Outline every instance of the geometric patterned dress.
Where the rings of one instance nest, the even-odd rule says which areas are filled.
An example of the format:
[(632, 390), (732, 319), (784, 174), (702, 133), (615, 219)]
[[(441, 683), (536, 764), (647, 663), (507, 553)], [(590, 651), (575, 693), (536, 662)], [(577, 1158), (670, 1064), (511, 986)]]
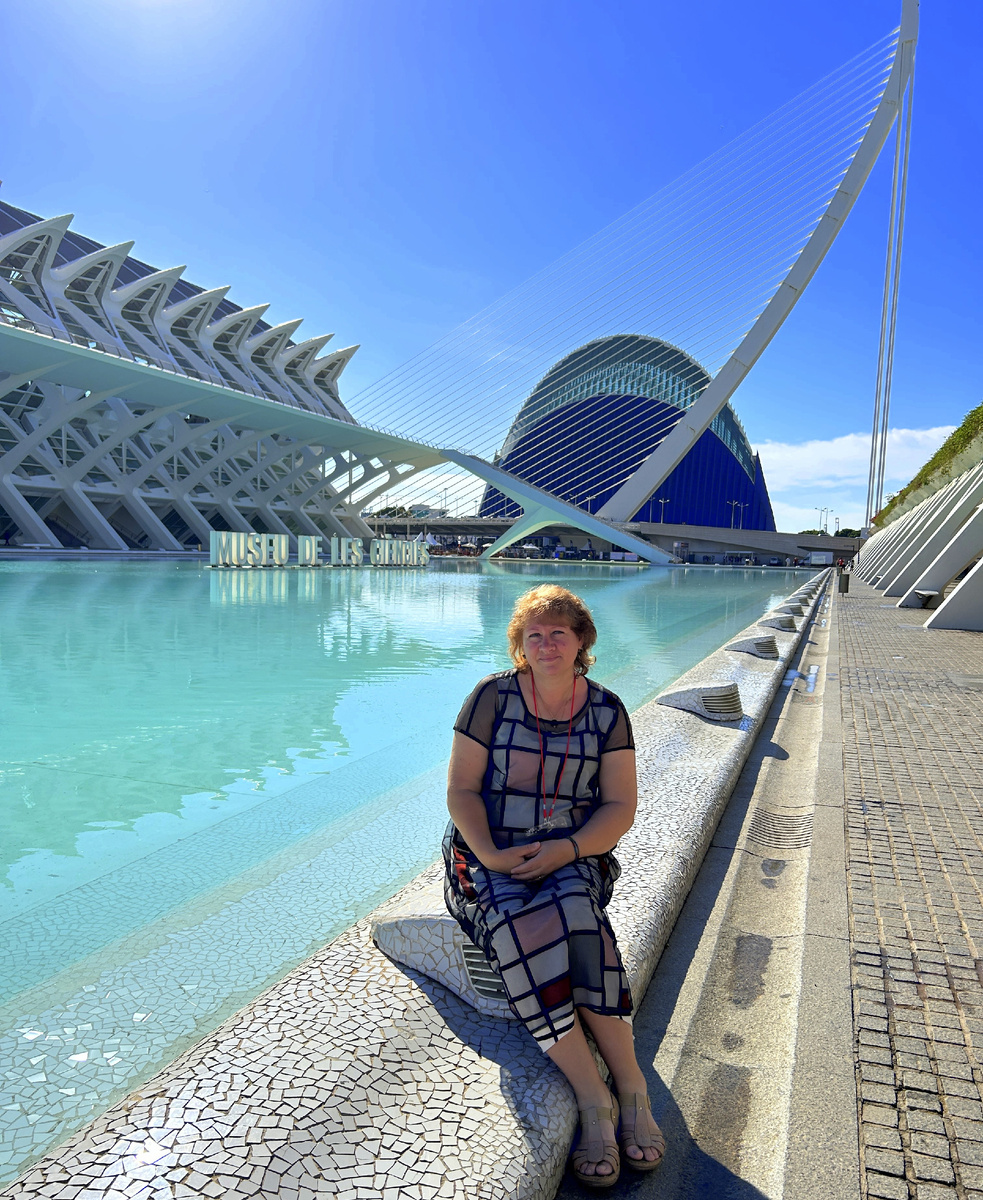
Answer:
[[(632, 997), (616, 941), (605, 911), (621, 869), (612, 853), (584, 857), (537, 881), (521, 881), (482, 866), (451, 822), (444, 837), (445, 898), (448, 909), (500, 976), (511, 1008), (545, 1052), (572, 1028), (577, 1007), (631, 1021)], [(588, 698), (574, 718), (565, 765), (569, 720), (539, 720), (545, 761), (545, 789), (535, 715), (528, 710), (513, 669), (484, 678), (467, 699), (453, 728), (489, 749), (488, 763), (482, 787), (492, 840), (499, 849), (575, 834), (600, 806), (599, 775), (601, 754), (634, 748), (629, 717), (619, 697), (588, 679)], [(532, 833), (543, 821), (545, 791), (548, 807), (559, 784), (551, 829)]]

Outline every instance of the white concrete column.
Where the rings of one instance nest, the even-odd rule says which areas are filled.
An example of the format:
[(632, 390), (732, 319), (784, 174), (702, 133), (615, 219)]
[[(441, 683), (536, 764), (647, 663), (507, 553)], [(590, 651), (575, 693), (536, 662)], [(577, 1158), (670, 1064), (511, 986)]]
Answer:
[(920, 607), (922, 602), (917, 593), (933, 592), (941, 593), (947, 584), (970, 562), (983, 551), (983, 504), (981, 504), (899, 601), (897, 607)]
[(862, 576), (868, 583), (880, 577), (884, 565), (889, 559), (921, 514), (923, 502), (900, 517), (885, 530), (885, 536), (881, 543), (865, 562)]
[(103, 549), (125, 551), (129, 550), (128, 544), (117, 532), (84, 492), (79, 483), (74, 483), (61, 490), (59, 497), (82, 524), (90, 540), (90, 545)]
[(288, 528), (281, 518), (272, 508), (269, 503), (258, 503), (255, 510), (262, 518), (271, 533), (285, 535), (289, 537), (293, 536)]
[(120, 482), (120, 502), (146, 534), (154, 549), (183, 550), (184, 546), (170, 531), (142, 498), (136, 495), (132, 488), (125, 487), (125, 476)]
[(853, 571), (860, 578), (865, 577), (866, 565), (871, 559), (886, 534), (885, 530), (878, 530), (871, 534), (862, 546), (854, 564)]
[(981, 559), (935, 611), (931, 613), (925, 623), (926, 628), (983, 631), (983, 559)]
[(891, 579), (913, 550), (927, 535), (951, 501), (955, 489), (953, 480), (932, 496), (927, 498), (913, 510), (912, 519), (903, 533), (896, 540), (894, 545), (879, 565), (879, 578), (878, 587), (883, 588)]
[(171, 506), (189, 529), (196, 535), (203, 546), (208, 546), (210, 533), (214, 530), (194, 504), (189, 501), (185, 495), (172, 493), (168, 498)]
[(927, 531), (925, 536), (896, 566), (892, 577), (882, 576), (882, 583), (887, 579), (884, 589), (885, 597), (903, 596), (919, 576), (949, 542), (978, 504), (983, 503), (983, 463), (958, 478), (959, 487), (953, 491), (946, 510), (937, 514), (933, 528)]
[(43, 519), (18, 490), (13, 476), (2, 476), (0, 480), (0, 503), (18, 526), (25, 541), (49, 546), (62, 549), (62, 543), (48, 527)]
[(485, 549), (480, 557), (487, 560), (500, 551), (541, 529), (557, 523), (556, 515), (544, 507), (531, 505), (528, 509), (524, 509), (522, 515), (490, 546)]
[(906, 526), (912, 515), (910, 512), (903, 515), (890, 525), (879, 531), (871, 540), (866, 547), (862, 562), (858, 564), (857, 571), (861, 578), (868, 581), (877, 574), (877, 568), (891, 548), (900, 534)]
[(252, 526), (231, 501), (224, 500), (216, 504), (216, 508), (228, 523), (228, 530), (235, 532), (251, 533), (255, 532)]

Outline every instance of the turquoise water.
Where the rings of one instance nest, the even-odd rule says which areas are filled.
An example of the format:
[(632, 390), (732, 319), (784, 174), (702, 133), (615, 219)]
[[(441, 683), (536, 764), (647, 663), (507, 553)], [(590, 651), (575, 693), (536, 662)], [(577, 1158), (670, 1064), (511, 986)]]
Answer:
[(433, 861), (444, 822), (442, 779), (453, 717), (478, 677), (506, 666), (503, 631), (516, 595), (541, 580), (565, 582), (591, 604), (600, 633), (594, 675), (635, 708), (794, 588), (803, 572), (434, 562), (429, 570), (219, 572), (186, 563), (0, 563), (0, 700), (4, 717), (0, 762), (0, 1068), (7, 1080), (0, 1098), (0, 1180), (148, 1075)]

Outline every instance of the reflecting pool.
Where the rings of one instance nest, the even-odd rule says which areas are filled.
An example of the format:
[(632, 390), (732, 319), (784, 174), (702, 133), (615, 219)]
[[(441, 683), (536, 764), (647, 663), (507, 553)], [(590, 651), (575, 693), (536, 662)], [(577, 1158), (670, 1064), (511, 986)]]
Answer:
[(0, 564), (0, 701), (4, 715), (0, 775), (0, 1175), (3, 1180), (165, 1063), (434, 860), (445, 819), (442, 784), (452, 722), (465, 695), (482, 675), (508, 666), (503, 632), (516, 595), (540, 581), (561, 582), (585, 596), (600, 631), (594, 675), (635, 708), (794, 588), (808, 571), (625, 568), (586, 564), (436, 562), (428, 570), (212, 571), (197, 563), (40, 562)]

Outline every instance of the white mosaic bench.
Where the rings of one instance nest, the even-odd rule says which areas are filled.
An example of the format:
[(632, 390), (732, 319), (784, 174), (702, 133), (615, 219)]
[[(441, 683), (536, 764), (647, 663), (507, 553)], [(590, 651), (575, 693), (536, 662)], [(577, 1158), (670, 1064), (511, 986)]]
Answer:
[(445, 986), (483, 1015), (500, 1019), (512, 1019), (501, 981), (481, 952), (466, 936), (457, 922), (448, 912), (444, 903), (442, 878), (407, 896), (398, 907), (375, 919), (370, 926), (372, 939), (381, 951), (394, 961), (417, 970)]

